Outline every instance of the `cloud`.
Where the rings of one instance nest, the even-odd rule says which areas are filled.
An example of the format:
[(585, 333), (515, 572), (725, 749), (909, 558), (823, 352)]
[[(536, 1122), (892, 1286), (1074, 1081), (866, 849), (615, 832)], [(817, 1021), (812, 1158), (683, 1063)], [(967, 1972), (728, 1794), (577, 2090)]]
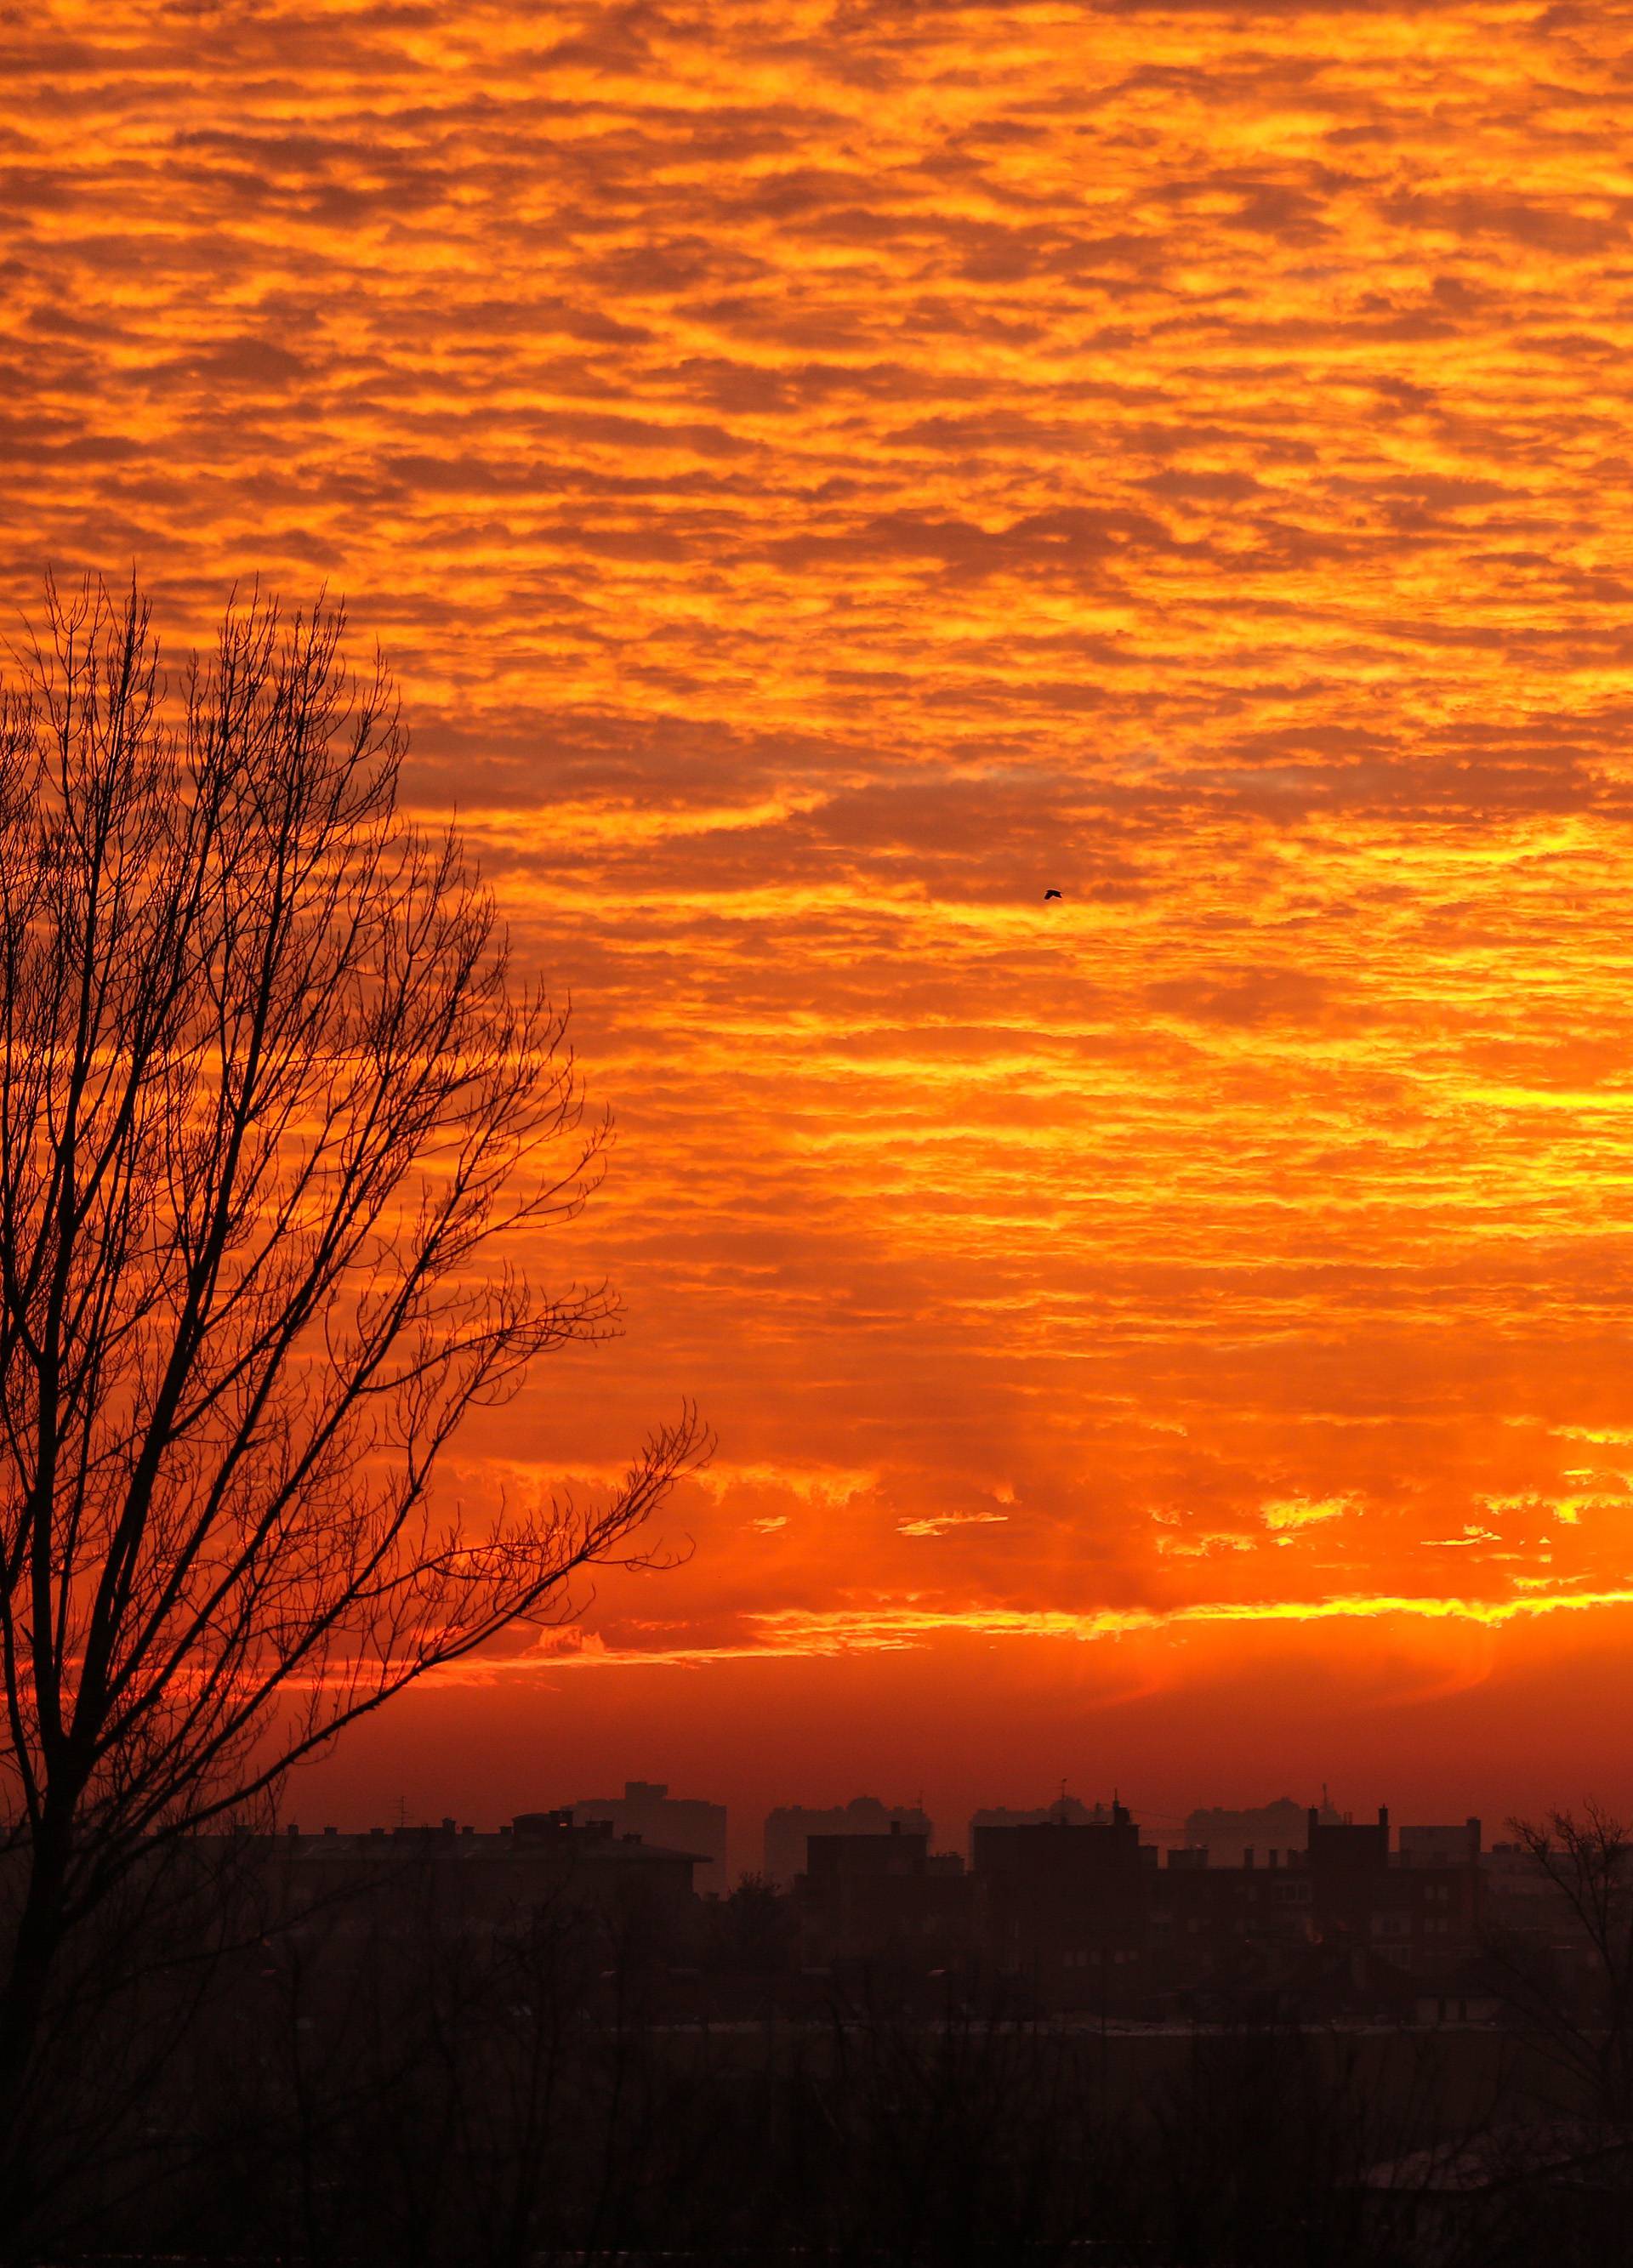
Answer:
[(1633, 1438), (1629, 1234), (1633, 659), (1622, 195), (1606, 173), (1603, 124), (1626, 97), (1622, 11), (1130, 4), (1079, 26), (1001, 5), (600, 8), (362, 8), (153, 11), (114, 0), (71, 38), (38, 11), (10, 25), (0, 474), (7, 604), (32, 604), (41, 564), (142, 566), (177, 658), (241, 576), (348, 593), (360, 653), (378, 637), (403, 677), (416, 814), (461, 817), (527, 968), (573, 1001), (580, 1064), (619, 1123), (612, 1174), (582, 1221), (514, 1256), (541, 1280), (611, 1278), (625, 1300), (620, 1344), (558, 1364), (462, 1442), (447, 1496), (474, 1519), (502, 1484), (614, 1472), (654, 1411), (695, 1390), (723, 1438), (722, 1462), (674, 1508), (691, 1557), (660, 1579), (612, 1576), (552, 1663), (747, 1658), (1281, 1621), (1578, 1624), (1622, 1594), (1630, 1499), (1607, 1452)]
[(925, 1537), (940, 1535), (957, 1529), (972, 1526), (1005, 1524), (1010, 1517), (1008, 1513), (986, 1511), (931, 1515), (897, 1522), (898, 1532), (903, 1535)]
[(1342, 1496), (1317, 1499), (1297, 1498), (1267, 1500), (1260, 1509), (1264, 1526), (1279, 1535), (1299, 1532), (1308, 1528), (1340, 1519), (1355, 1508), (1351, 1500)]

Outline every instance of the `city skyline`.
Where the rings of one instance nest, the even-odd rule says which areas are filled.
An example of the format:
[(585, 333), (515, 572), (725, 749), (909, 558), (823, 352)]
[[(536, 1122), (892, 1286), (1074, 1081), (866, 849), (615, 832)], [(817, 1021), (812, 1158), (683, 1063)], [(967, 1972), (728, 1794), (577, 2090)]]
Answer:
[[(811, 1834), (920, 1832), (931, 1852), (970, 1855), (978, 1829), (1031, 1823), (1090, 1825), (1127, 1815), (1157, 1850), (1207, 1848), (1216, 1867), (1240, 1865), (1243, 1851), (1284, 1850), (1300, 1845), (1308, 1819), (1335, 1824), (1371, 1818), (1378, 1806), (1334, 1803), (1326, 1784), (1304, 1797), (1284, 1791), (1236, 1806), (1201, 1798), (1182, 1815), (1125, 1802), (1114, 1786), (1096, 1796), (1061, 1789), (1030, 1803), (986, 1800), (936, 1816), (918, 1799), (859, 1790), (825, 1800), (818, 1791), (783, 1791), (764, 1804), (727, 1805), (709, 1790), (630, 1780), (617, 1796), (571, 1795), (559, 1786), (524, 1788), (475, 1817), (456, 1790), (447, 1794), (451, 1810), (414, 1810), (402, 1796), (388, 1813), (365, 1808), (332, 1818), (319, 1807), (288, 1808), (281, 1831), (305, 1836), (449, 1830), (492, 1835), (521, 1813), (570, 1816), (581, 1826), (598, 1821), (652, 1845), (690, 1851), (701, 1861), (696, 1885), (699, 1894), (722, 1895), (744, 1878), (765, 1877), (786, 1888), (803, 1862), (792, 1857)], [(1491, 1846), (1517, 1831), (1507, 1816), (1486, 1821), (1453, 1803), (1437, 1814), (1394, 1806), (1395, 1832), (1437, 1833), (1474, 1828)], [(719, 1814), (719, 1824), (702, 1823), (707, 1813)], [(1570, 1808), (1563, 1800), (1542, 1809)], [(781, 1857), (772, 1854), (774, 1832)]]

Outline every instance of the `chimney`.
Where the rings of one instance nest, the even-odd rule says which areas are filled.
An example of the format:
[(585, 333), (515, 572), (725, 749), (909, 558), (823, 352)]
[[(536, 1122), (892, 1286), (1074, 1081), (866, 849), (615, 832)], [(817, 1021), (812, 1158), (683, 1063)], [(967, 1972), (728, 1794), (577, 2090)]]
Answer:
[(892, 1836), (898, 1836), (901, 1832), (901, 1821), (898, 1818), (892, 1817), (890, 1822), (890, 1831)]
[(1245, 1868), (1251, 1870), (1255, 1867), (1255, 1851), (1252, 1846), (1245, 1848), (1243, 1862)]
[(1278, 1867), (1280, 1861), (1280, 1852), (1275, 1849), (1271, 1849), (1268, 1853), (1268, 1865), (1273, 1869)]

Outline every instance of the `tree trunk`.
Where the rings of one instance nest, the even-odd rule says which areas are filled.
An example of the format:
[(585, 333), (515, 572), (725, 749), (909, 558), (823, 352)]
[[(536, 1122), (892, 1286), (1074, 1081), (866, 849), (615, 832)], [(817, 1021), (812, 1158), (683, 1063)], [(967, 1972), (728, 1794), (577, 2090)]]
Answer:
[(48, 1991), (66, 1929), (65, 1904), (71, 1846), (71, 1824), (48, 1817), (27, 1851), (27, 1880), (0, 1996), (0, 2254), (9, 2257), (25, 2239), (26, 2228), (48, 2183), (47, 2172), (32, 2144), (27, 2115), (36, 2059), (45, 2026)]

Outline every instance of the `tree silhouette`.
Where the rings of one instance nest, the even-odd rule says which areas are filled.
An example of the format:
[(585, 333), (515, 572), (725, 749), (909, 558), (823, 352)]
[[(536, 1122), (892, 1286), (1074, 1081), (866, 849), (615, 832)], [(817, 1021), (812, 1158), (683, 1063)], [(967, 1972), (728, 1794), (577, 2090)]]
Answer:
[(48, 585), (44, 627), (0, 709), (0, 1626), (10, 1944), (0, 1948), (0, 2138), (21, 2095), (64, 1940), (155, 1849), (239, 1809), (355, 1719), (524, 1616), (559, 1614), (572, 1571), (617, 1554), (705, 1445), (691, 1411), (649, 1440), (610, 1501), (463, 1521), (436, 1513), (428, 1493), (440, 1453), (468, 1410), (512, 1392), (533, 1358), (610, 1328), (603, 1292), (541, 1293), (493, 1245), (575, 1213), (597, 1177), (605, 1126), (586, 1123), (563, 1015), (514, 977), (505, 931), (453, 832), (428, 837), (397, 808), (404, 734), (387, 675), (348, 671), (337, 609), (287, 616), (258, 595), (229, 607), (211, 655), (165, 687), (145, 601), (88, 582), (70, 597)]
[(1584, 1958), (1576, 1976), (1562, 1975), (1554, 1949), (1496, 1938), (1488, 1949), (1495, 1979), (1518, 2029), (1573, 2084), (1573, 2093), (1589, 2111), (1623, 2129), (1633, 2117), (1633, 1827), (1590, 1800), (1579, 1816), (1569, 1809), (1550, 1811), (1541, 1823), (1518, 1818), (1509, 1822), (1534, 1866), (1558, 1894), (1549, 1921), (1556, 1935), (1564, 1922)]

